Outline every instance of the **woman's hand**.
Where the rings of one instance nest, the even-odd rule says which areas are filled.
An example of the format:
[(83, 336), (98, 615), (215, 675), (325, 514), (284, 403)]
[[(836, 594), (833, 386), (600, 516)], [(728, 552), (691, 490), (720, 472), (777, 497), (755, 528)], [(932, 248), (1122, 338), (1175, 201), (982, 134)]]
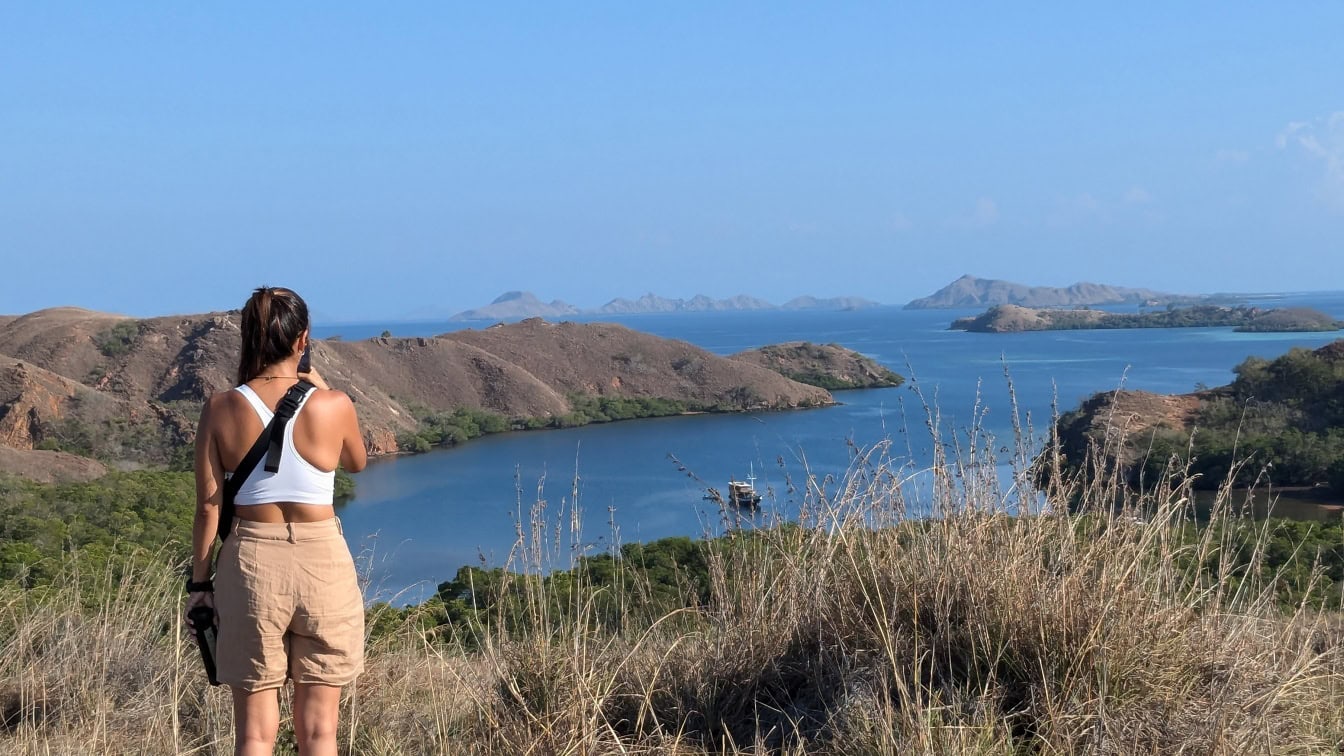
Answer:
[(331, 388), (314, 367), (305, 373), (297, 373), (298, 377), (311, 383), (319, 389), (328, 390)]
[[(214, 613), (214, 593), (211, 591), (200, 591), (188, 593), (187, 599), (184, 611), (184, 620), (193, 638), (197, 638), (196, 629), (190, 617), (191, 610), (201, 606), (209, 607)], [(216, 612), (214, 615), (214, 624), (218, 626), (218, 616)]]

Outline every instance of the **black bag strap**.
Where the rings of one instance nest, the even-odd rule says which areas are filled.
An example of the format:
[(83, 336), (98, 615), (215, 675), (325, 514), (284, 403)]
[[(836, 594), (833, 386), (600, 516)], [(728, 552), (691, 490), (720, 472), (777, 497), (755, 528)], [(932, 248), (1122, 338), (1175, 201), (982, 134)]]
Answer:
[(278, 472), (278, 462), (283, 442), (284, 428), (297, 410), (302, 399), (315, 386), (306, 380), (301, 380), (289, 389), (278, 405), (275, 413), (233, 473), (227, 478), (224, 485), (220, 523), (225, 525), (218, 530), (221, 541), (227, 536), (228, 526), (233, 518), (236, 495), (246, 480), (269, 451), (275, 455), (274, 470), (268, 461), (268, 472)]
[(271, 473), (278, 472), (282, 451), (285, 428), (297, 411), (303, 400), (311, 389), (316, 388), (306, 380), (301, 380), (290, 388), (278, 404), (273, 418), (268, 426), (269, 440), (264, 471)]

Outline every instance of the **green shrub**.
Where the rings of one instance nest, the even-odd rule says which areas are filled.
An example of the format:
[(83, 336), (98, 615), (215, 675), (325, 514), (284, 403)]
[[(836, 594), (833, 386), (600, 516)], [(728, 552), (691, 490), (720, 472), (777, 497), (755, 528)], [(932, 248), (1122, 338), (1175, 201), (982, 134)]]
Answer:
[(130, 351), (140, 333), (138, 321), (128, 320), (123, 320), (106, 330), (98, 334), (95, 338), (95, 343), (104, 356), (115, 357), (123, 355)]

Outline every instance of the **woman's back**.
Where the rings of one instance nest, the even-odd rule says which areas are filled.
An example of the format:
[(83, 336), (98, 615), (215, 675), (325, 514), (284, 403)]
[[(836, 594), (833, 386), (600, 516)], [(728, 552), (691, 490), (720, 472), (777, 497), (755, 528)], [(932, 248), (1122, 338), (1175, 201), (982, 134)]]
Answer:
[[(313, 390), (290, 422), (293, 448), (301, 464), (310, 465), (315, 475), (331, 475), (339, 464), (353, 472), (363, 468), (366, 458), (352, 403), (342, 391)], [(208, 404), (209, 427), (222, 469), (234, 471), (251, 448), (280, 401), (296, 380), (252, 380), (242, 387), (215, 395)], [(264, 474), (259, 466), (244, 484), (245, 490), (239, 494), (239, 517), (262, 521), (302, 521), (331, 515), (302, 509), (331, 503), (329, 495), (323, 500), (313, 500), (310, 495), (280, 496), (272, 500), (249, 501), (249, 483), (256, 483)], [(251, 391), (267, 413), (265, 421), (243, 391)], [(314, 485), (299, 486), (299, 491), (314, 491)], [(285, 469), (292, 478), (302, 471)]]

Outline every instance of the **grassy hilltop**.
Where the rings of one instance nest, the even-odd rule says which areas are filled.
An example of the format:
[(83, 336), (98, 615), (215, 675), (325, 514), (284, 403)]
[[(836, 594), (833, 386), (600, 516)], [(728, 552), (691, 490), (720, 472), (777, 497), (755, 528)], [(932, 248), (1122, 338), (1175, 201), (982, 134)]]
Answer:
[[(1268, 361), (1247, 361), (1230, 387), (1101, 411), (1089, 404), (1062, 418), (1048, 461), (1079, 454), (1080, 464), (1040, 466), (1030, 438), (995, 440), (976, 427), (945, 436), (932, 408), (926, 425), (935, 454), (932, 467), (917, 471), (889, 456), (887, 445), (858, 450), (843, 478), (789, 477), (766, 501), (801, 511), (796, 523), (742, 522), (742, 513), (726, 508), (718, 539), (677, 539), (594, 551), (594, 535), (566, 531), (572, 512), (537, 501), (506, 568), (464, 567), (420, 606), (368, 608), (367, 673), (345, 693), (340, 738), (348, 752), (363, 754), (722, 754), (1325, 753), (1344, 744), (1344, 526), (1244, 518), (1226, 487), (1209, 517), (1194, 521), (1194, 489), (1217, 477), (1234, 485), (1261, 456), (1221, 458), (1184, 437), (1170, 437), (1197, 455), (1170, 454), (1159, 442), (1192, 418), (1240, 417), (1251, 438), (1300, 440), (1274, 449), (1275, 470), (1334, 446), (1341, 376), (1338, 345)], [(86, 752), (223, 753), (232, 748), (228, 693), (205, 685), (195, 648), (183, 635), (179, 613), (192, 499), (190, 473), (140, 469), (54, 485), (0, 475), (0, 752), (19, 754)], [(792, 345), (751, 358), (807, 367), (826, 350)], [(589, 400), (575, 411), (621, 414), (638, 408)], [(934, 506), (933, 519), (906, 518), (913, 499)]]
[[(831, 754), (836, 753), (1322, 753), (1344, 740), (1344, 633), (1338, 620), (1344, 532), (1336, 525), (1250, 522), (1221, 507), (1207, 526), (1189, 520), (1187, 478), (1171, 474), (1141, 494), (1115, 476), (1055, 477), (1040, 490), (1045, 501), (1083, 503), (1023, 516), (1021, 494), (1032, 478), (1028, 459), (996, 460), (1001, 443), (972, 429), (959, 457), (941, 458), (921, 478), (874, 449), (858, 457), (844, 480), (794, 479), (775, 495), (801, 505), (800, 522), (709, 539), (626, 545), (617, 556), (586, 552), (587, 537), (558, 528), (568, 517), (538, 502), (509, 571), (465, 568), (420, 607), (370, 609), (367, 673), (347, 692), (341, 739), (353, 753)], [(93, 527), (48, 534), (46, 543), (75, 542), (107, 526), (166, 547), (151, 549), (93, 538), (72, 553), (10, 570), (0, 590), (0, 749), (8, 753), (225, 751), (230, 741), (227, 692), (205, 687), (193, 646), (183, 641), (179, 624), (181, 545), (171, 543), (190, 507), (182, 473), (134, 473), (110, 487), (25, 487), (5, 502), (33, 497), (78, 523), (114, 490), (175, 512), (153, 531), (134, 505)], [(10, 508), (0, 514), (5, 537), (46, 532), (29, 514)], [(942, 513), (936, 520), (906, 521), (903, 508), (916, 489)], [(537, 567), (567, 553), (573, 569), (542, 576)], [(1013, 480), (997, 480), (998, 462), (1011, 462)]]

